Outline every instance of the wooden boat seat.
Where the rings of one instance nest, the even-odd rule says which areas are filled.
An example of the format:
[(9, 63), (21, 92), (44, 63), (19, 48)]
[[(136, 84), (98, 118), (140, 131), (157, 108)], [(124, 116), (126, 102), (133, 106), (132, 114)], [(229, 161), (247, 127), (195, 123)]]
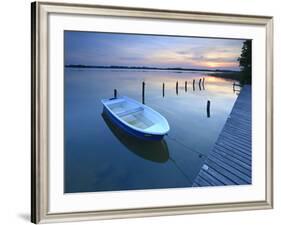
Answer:
[(122, 117), (135, 113), (140, 111), (144, 110), (143, 107), (138, 107), (136, 108), (130, 109), (126, 111), (118, 113), (116, 113), (117, 116)]

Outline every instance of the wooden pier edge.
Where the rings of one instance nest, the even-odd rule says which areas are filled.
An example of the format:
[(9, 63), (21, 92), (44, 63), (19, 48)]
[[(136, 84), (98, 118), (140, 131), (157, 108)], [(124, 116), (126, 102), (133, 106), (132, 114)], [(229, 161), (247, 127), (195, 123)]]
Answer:
[(204, 186), (240, 185), (245, 184), (252, 184), (252, 119), (251, 96), (251, 85), (245, 85), (242, 89), (222, 130), (213, 148), (209, 153), (193, 183), (193, 187)]

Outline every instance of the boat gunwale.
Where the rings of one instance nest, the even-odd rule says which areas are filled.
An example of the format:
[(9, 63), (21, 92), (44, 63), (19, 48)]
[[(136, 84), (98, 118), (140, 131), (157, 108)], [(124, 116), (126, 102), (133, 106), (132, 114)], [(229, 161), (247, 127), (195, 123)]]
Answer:
[[(101, 101), (104, 107), (117, 119), (122, 123), (134, 130), (135, 130), (144, 134), (157, 135), (164, 135), (168, 133), (170, 129), (169, 124), (166, 118), (161, 115), (160, 113), (145, 105), (136, 101), (136, 100), (130, 98), (125, 96), (121, 96), (121, 97), (109, 99), (102, 99)], [(140, 128), (138, 128), (128, 123), (124, 120), (118, 116), (112, 111), (106, 103), (108, 101), (113, 101), (115, 100), (122, 100), (135, 103), (136, 104), (144, 108), (144, 112), (146, 110), (151, 112), (152, 113), (157, 115), (157, 117), (161, 118), (162, 122), (163, 120), (165, 124), (166, 122), (167, 128), (164, 132), (158, 132), (150, 131), (146, 131)]]

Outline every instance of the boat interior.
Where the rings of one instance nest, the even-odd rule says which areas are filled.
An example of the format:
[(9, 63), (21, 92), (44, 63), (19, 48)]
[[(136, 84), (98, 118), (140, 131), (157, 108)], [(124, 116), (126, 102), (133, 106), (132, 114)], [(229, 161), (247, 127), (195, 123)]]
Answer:
[(119, 101), (119, 102), (108, 105), (111, 111), (124, 121), (129, 124), (140, 129), (146, 129), (154, 125), (154, 124), (151, 120), (147, 118), (144, 108), (138, 105), (124, 101)]

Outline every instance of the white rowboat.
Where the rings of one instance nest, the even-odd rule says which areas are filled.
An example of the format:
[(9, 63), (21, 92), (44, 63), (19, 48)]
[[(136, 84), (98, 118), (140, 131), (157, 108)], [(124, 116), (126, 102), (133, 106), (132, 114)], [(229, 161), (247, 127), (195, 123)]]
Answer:
[(124, 96), (119, 98), (105, 99), (101, 100), (104, 107), (103, 110), (108, 116), (115, 125), (123, 129), (127, 133), (142, 139), (149, 140), (161, 140), (165, 134), (169, 133), (169, 125), (165, 117), (151, 108), (132, 99), (128, 97)]

